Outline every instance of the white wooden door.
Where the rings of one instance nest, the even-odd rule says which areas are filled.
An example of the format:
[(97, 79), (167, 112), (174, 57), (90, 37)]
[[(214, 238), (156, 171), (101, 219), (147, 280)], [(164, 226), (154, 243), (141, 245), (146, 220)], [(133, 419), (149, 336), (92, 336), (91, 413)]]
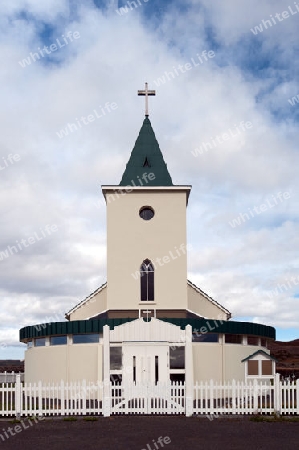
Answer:
[(169, 348), (168, 344), (162, 343), (155, 343), (151, 344), (147, 343), (123, 343), (123, 381), (128, 383), (135, 382), (137, 383), (142, 382), (147, 382), (150, 384), (154, 385), (160, 382), (164, 382), (169, 381)]

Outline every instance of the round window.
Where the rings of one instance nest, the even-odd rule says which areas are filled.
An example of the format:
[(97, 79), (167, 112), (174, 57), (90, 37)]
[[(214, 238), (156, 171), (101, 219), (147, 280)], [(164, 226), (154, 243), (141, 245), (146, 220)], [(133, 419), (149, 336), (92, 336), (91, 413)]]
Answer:
[(139, 215), (140, 217), (145, 220), (149, 220), (153, 218), (155, 213), (154, 214), (154, 210), (151, 207), (147, 206), (140, 208)]

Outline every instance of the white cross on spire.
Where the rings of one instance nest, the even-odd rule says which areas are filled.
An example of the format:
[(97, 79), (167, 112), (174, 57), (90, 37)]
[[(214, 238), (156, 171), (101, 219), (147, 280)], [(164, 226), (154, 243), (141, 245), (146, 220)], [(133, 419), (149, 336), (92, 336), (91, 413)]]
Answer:
[(148, 96), (155, 96), (156, 94), (155, 90), (148, 90), (148, 84), (146, 81), (145, 85), (145, 89), (143, 90), (138, 90), (138, 95), (141, 96), (145, 96), (145, 116), (147, 116), (149, 115), (148, 110)]

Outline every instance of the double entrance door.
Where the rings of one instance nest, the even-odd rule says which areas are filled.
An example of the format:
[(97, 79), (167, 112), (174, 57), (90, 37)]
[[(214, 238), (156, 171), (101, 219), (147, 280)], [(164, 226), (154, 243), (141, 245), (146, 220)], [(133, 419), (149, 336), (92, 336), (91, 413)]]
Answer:
[(155, 342), (151, 343), (147, 342), (133, 343), (127, 343), (123, 342), (123, 383), (148, 383), (151, 385), (156, 385), (160, 382), (165, 382), (169, 381), (169, 344), (164, 342)]

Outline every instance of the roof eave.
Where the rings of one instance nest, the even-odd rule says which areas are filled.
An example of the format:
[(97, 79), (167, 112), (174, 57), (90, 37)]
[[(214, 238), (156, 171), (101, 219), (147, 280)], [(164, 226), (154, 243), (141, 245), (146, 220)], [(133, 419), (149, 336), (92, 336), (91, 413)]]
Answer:
[(129, 186), (109, 185), (102, 185), (101, 188), (105, 199), (107, 203), (106, 194), (112, 194), (116, 192), (122, 194), (120, 195), (128, 194), (132, 192), (147, 192), (151, 191), (162, 192), (168, 191), (175, 192), (186, 192), (186, 203), (188, 203), (189, 196), (193, 185), (183, 185), (161, 186), (135, 186), (127, 185)]

